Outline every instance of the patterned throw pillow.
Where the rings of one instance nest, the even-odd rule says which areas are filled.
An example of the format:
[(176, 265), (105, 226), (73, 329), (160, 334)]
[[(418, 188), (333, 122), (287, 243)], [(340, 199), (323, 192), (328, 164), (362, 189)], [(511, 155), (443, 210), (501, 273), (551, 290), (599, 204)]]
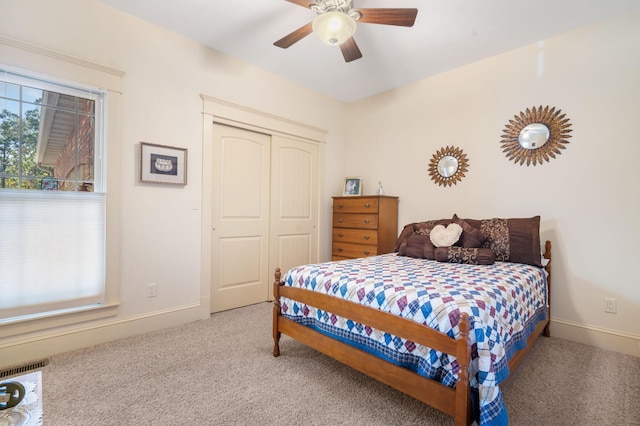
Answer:
[[(492, 249), (495, 253), (495, 260), (527, 264), (535, 266), (542, 267), (540, 243), (540, 216), (536, 216), (529, 218), (498, 218), (475, 220), (477, 219), (463, 219), (472, 227), (480, 230), (486, 239), (482, 247)], [(454, 215), (454, 221), (458, 216)]]
[(435, 257), (437, 261), (442, 262), (477, 265), (490, 265), (495, 263), (495, 254), (493, 250), (486, 248), (468, 248), (453, 246), (451, 247), (439, 247), (435, 249)]

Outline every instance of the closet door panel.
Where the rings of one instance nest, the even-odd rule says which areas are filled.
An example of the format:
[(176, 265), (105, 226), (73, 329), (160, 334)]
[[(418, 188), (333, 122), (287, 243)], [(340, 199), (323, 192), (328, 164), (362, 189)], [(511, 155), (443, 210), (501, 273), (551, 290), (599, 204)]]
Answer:
[(270, 281), (268, 275), (270, 182), (270, 136), (259, 133), (224, 125), (214, 125), (212, 190), (211, 271), (211, 311), (215, 312), (265, 301), (268, 297)]
[(318, 261), (318, 145), (300, 140), (274, 135), (272, 139), (272, 187), (270, 270), (280, 267), (283, 272), (294, 266)]

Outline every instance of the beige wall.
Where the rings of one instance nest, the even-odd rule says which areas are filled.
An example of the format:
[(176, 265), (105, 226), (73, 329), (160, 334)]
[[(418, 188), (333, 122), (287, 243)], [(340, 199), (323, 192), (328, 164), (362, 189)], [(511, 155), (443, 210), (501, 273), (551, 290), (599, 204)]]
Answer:
[[(3, 0), (0, 4), (0, 36), (124, 71), (118, 101), (121, 112), (120, 131), (109, 138), (116, 158), (108, 163), (112, 194), (117, 194), (117, 211), (110, 219), (118, 224), (107, 238), (116, 243), (119, 268), (110, 272), (119, 282), (121, 304), (116, 317), (71, 327), (59, 327), (6, 340), (0, 331), (0, 366), (13, 364), (53, 353), (200, 318), (209, 306), (201, 307), (201, 211), (191, 208), (202, 200), (202, 94), (328, 130), (323, 156), (320, 249), (322, 261), (330, 257), (331, 195), (340, 194), (344, 175), (359, 175), (365, 178), (365, 192), (372, 193), (378, 180), (382, 180), (387, 194), (400, 195), (400, 224), (457, 213), (464, 216), (543, 216), (543, 237), (552, 239), (555, 247), (553, 306), (556, 333), (575, 336), (584, 331), (582, 340), (598, 344), (610, 337), (628, 353), (629, 341), (638, 352), (640, 289), (633, 274), (633, 255), (640, 231), (632, 215), (640, 209), (639, 195), (634, 186), (640, 176), (634, 161), (640, 151), (633, 127), (638, 116), (638, 16), (582, 30), (461, 68), (349, 106), (90, 0)], [(528, 168), (508, 162), (498, 148), (501, 131), (507, 120), (526, 107), (543, 104), (559, 107), (572, 119), (574, 134), (570, 147), (554, 162)], [(181, 188), (138, 184), (137, 179), (137, 151), (139, 141), (189, 148), (188, 186)], [(469, 155), (469, 175), (453, 189), (433, 186), (427, 174), (427, 162), (435, 150), (446, 145), (458, 145)], [(602, 313), (603, 296), (618, 298), (618, 315)], [(3, 55), (0, 63), (21, 68), (20, 55)], [(158, 297), (146, 298), (146, 283), (158, 283)]]
[[(108, 239), (119, 243), (112, 255), (119, 256), (120, 268), (109, 272), (119, 282), (120, 306), (116, 317), (73, 327), (55, 327), (44, 333), (29, 333), (13, 338), (0, 338), (0, 365), (9, 365), (53, 352), (146, 331), (177, 322), (201, 318), (208, 308), (197, 309), (201, 301), (201, 210), (192, 209), (202, 201), (203, 102), (200, 95), (207, 95), (326, 130), (327, 136), (322, 151), (324, 159), (323, 182), (322, 207), (321, 258), (330, 256), (325, 242), (330, 241), (330, 197), (340, 189), (344, 172), (344, 104), (286, 80), (91, 0), (3, 0), (0, 4), (0, 36), (123, 71), (121, 86), (121, 133), (108, 135), (108, 150), (120, 153), (108, 163), (108, 175), (119, 177), (108, 189), (110, 194), (118, 194), (119, 209), (110, 218), (118, 225), (111, 228)], [(141, 141), (188, 148), (188, 184), (185, 188), (138, 184), (137, 147)], [(0, 56), (0, 63), (16, 67), (25, 67), (22, 55), (10, 53)], [(147, 283), (157, 283), (157, 298), (146, 298)], [(67, 79), (55, 69), (37, 69), (36, 71)]]
[[(372, 194), (379, 179), (383, 182), (386, 194), (400, 196), (400, 224), (454, 215), (477, 218), (542, 216), (542, 237), (551, 240), (554, 246), (553, 278), (552, 333), (640, 355), (640, 280), (637, 274), (637, 243), (640, 239), (639, 142), (636, 129), (640, 110), (640, 16), (636, 15), (582, 29), (472, 64), (350, 105), (346, 171), (365, 178), (365, 192)], [(517, 165), (506, 158), (500, 147), (501, 133), (510, 118), (527, 108), (540, 105), (560, 108), (571, 120), (573, 132), (567, 149), (553, 161), (533, 167)], [(458, 146), (469, 156), (469, 170), (466, 177), (454, 187), (439, 187), (430, 180), (427, 168), (432, 155), (440, 148), (449, 145)], [(617, 315), (604, 313), (604, 296), (617, 298)]]

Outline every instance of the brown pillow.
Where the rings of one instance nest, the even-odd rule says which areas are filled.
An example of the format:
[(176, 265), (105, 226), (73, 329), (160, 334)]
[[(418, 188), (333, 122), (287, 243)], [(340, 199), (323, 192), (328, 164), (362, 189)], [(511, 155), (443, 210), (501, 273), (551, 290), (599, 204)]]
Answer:
[(493, 250), (486, 248), (468, 248), (453, 246), (449, 247), (439, 247), (435, 249), (435, 256), (437, 261), (443, 262), (478, 265), (492, 265), (495, 261), (495, 254)]
[(402, 242), (398, 248), (397, 246), (396, 252), (397, 250), (398, 255), (406, 256), (406, 250), (407, 242), (406, 240)]
[(423, 247), (423, 253), (422, 258), (431, 260), (435, 260), (436, 259), (435, 254), (435, 250), (436, 248), (430, 240), (429, 242), (425, 243)]
[(539, 228), (540, 220), (540, 216), (536, 216), (529, 218), (498, 218), (475, 220), (477, 219), (464, 219), (469, 225), (480, 230), (486, 239), (482, 247), (492, 249), (495, 253), (495, 260), (522, 263), (542, 267), (541, 258), (540, 233)]
[[(402, 245), (398, 253), (398, 254), (410, 257), (419, 258), (425, 258), (433, 260), (436, 258), (433, 252), (435, 248), (431, 242), (428, 235), (419, 235), (410, 235)], [(425, 257), (425, 253), (429, 257)]]
[(456, 223), (461, 226), (463, 231), (461, 236), (459, 240), (455, 245), (465, 248), (481, 248), (487, 239), (479, 228), (475, 228), (466, 221), (460, 218), (455, 214), (454, 215), (451, 223)]
[(412, 223), (405, 226), (401, 232), (396, 242), (395, 251), (399, 252), (400, 246), (406, 241), (408, 237), (415, 234), (420, 235), (424, 235), (429, 236), (430, 232), (436, 225), (441, 224), (446, 226), (451, 223), (451, 219), (442, 219), (438, 220), (434, 220), (422, 222)]

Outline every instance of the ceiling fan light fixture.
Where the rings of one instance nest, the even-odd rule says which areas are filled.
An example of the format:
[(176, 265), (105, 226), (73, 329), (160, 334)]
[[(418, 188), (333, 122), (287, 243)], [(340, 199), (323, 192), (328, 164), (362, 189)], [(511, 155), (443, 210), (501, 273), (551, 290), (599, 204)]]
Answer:
[(352, 17), (345, 13), (336, 11), (332, 11), (318, 15), (314, 20), (312, 25), (313, 31), (323, 42), (331, 46), (336, 46), (341, 44), (353, 36), (356, 30), (356, 22)]

